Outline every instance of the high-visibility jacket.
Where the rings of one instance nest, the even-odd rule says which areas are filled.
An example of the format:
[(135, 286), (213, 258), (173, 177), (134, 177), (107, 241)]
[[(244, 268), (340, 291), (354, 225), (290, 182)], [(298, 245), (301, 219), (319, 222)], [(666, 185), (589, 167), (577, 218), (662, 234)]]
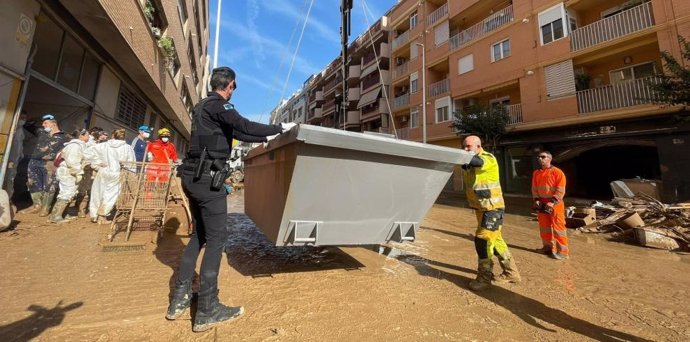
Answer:
[(496, 158), (490, 153), (480, 149), (477, 155), (483, 162), (482, 167), (470, 167), (463, 170), (463, 178), (466, 190), (466, 194), (470, 207), (482, 211), (486, 211), (505, 208), (499, 177), (499, 168)]
[(159, 139), (147, 144), (146, 149), (147, 153), (151, 153), (153, 159), (148, 162), (157, 163), (162, 163), (166, 164), (169, 163), (174, 162), (178, 159), (176, 149), (173, 143), (169, 142), (165, 143)]
[(532, 194), (534, 199), (544, 202), (552, 201), (555, 204), (562, 203), (566, 187), (566, 177), (562, 170), (556, 167), (552, 166), (547, 169), (538, 169), (533, 172), (532, 183)]

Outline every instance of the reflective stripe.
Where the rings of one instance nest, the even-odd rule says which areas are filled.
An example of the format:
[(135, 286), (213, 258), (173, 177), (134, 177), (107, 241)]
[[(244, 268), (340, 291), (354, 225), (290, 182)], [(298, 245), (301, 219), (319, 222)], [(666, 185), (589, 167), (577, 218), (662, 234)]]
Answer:
[(567, 236), (567, 231), (564, 231), (556, 230), (555, 229), (553, 230), (556, 235), (561, 236)]
[(478, 190), (483, 190), (500, 189), (500, 183), (496, 182), (492, 183), (476, 184), (473, 186), (473, 189)]
[(546, 231), (551, 232), (552, 228), (551, 230), (551, 227), (540, 227), (541, 232), (542, 231)]

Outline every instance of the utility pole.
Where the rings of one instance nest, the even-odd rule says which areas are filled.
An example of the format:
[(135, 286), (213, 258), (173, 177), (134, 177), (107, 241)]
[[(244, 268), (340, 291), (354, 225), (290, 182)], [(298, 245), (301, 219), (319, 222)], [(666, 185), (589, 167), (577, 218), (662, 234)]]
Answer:
[[(342, 83), (342, 90), (340, 108), (337, 110), (335, 115), (340, 115), (343, 119), (343, 131), (345, 128), (345, 124), (347, 120), (348, 103), (348, 86), (347, 82), (349, 70), (348, 50), (348, 43), (350, 32), (351, 12), (353, 5), (353, 0), (341, 0), (341, 28), (340, 28), (342, 48), (341, 59), (342, 63), (341, 67)], [(335, 118), (334, 123), (334, 128), (337, 128), (338, 123), (340, 122), (339, 118)], [(339, 100), (336, 96), (336, 102)]]
[(222, 0), (218, 0), (217, 5), (218, 6), (217, 11), (216, 23), (215, 32), (214, 51), (213, 64), (213, 68), (217, 68), (218, 56), (219, 30), (220, 24), (221, 12)]

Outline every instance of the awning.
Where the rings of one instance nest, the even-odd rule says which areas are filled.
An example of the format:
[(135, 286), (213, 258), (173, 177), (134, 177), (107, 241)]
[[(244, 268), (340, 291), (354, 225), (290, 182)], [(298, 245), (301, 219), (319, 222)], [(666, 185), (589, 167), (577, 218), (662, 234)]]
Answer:
[(375, 102), (379, 97), (379, 95), (381, 91), (381, 87), (380, 86), (376, 88), (378, 89), (373, 90), (362, 95), (358, 104), (357, 107), (359, 109), (365, 106)]

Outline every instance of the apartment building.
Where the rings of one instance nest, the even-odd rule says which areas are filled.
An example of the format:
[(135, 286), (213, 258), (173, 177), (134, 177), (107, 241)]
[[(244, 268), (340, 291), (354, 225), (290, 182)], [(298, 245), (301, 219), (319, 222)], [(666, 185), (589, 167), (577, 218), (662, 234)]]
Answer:
[(308, 107), (307, 107), (309, 98), (308, 87), (315, 77), (316, 76), (310, 76), (304, 83), (302, 87), (294, 93), (293, 93), (289, 99), (281, 101), (281, 103), (272, 110), (270, 117), (270, 123), (275, 124), (282, 122), (306, 123)]
[[(392, 99), (395, 132), (402, 138), (420, 141), (425, 129), (428, 143), (459, 147), (461, 142), (451, 127), (454, 112), (464, 110), (474, 104), (505, 106), (511, 118), (507, 133), (495, 153), (502, 165), (504, 192), (529, 195), (531, 172), (536, 166), (537, 152), (546, 148), (554, 154), (555, 163), (567, 173), (569, 196), (610, 198), (609, 182), (616, 179), (637, 177), (662, 180), (663, 198), (670, 201), (690, 199), (690, 152), (690, 127), (675, 119), (690, 114), (685, 107), (653, 104), (650, 83), (657, 82), (656, 75), (662, 72), (661, 51), (667, 51), (680, 58), (678, 35), (690, 38), (690, 2), (682, 0), (575, 0), (566, 2), (550, 0), (477, 0), (471, 1), (421, 0), (402, 0), (388, 12), (392, 68), (392, 77), (389, 95)], [(424, 107), (426, 106), (426, 126), (422, 127)]]
[(155, 128), (168, 127), (174, 131), (173, 139), (180, 152), (185, 151), (191, 128), (190, 113), (195, 103), (206, 95), (209, 72), (208, 41), (209, 33), (208, 0), (109, 0), (91, 1), (69, 0), (7, 0), (0, 3), (1, 22), (0, 39), (4, 48), (0, 54), (1, 76), (0, 84), (7, 85), (1, 92), (2, 146), (6, 142), (15, 110), (19, 107), (27, 111), (30, 120), (39, 120), (45, 112), (54, 113), (64, 131), (87, 127), (98, 126), (108, 130), (118, 127), (127, 128), (127, 138), (135, 137), (138, 125), (149, 124)]

